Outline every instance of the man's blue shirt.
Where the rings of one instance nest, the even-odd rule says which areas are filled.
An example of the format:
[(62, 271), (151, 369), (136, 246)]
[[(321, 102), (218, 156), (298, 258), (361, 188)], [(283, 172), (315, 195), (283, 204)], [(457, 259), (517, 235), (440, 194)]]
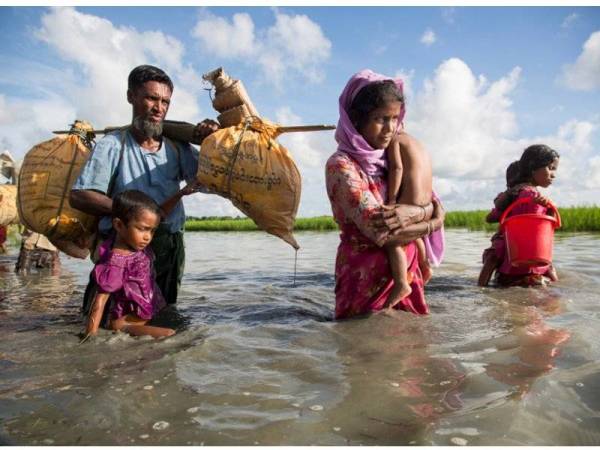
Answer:
[[(179, 191), (181, 182), (195, 180), (198, 164), (198, 151), (192, 145), (163, 138), (160, 149), (153, 153), (141, 148), (129, 132), (125, 133), (123, 156), (119, 165), (121, 149), (121, 132), (114, 132), (107, 135), (97, 142), (90, 157), (83, 167), (78, 178), (72, 187), (73, 190), (95, 190), (106, 194), (114, 173), (116, 175), (110, 196), (112, 197), (125, 190), (137, 189), (151, 196), (159, 205)], [(172, 233), (183, 230), (185, 219), (185, 212), (181, 199), (168, 217), (162, 221)], [(112, 226), (110, 217), (106, 216), (100, 219), (99, 230), (106, 233)]]

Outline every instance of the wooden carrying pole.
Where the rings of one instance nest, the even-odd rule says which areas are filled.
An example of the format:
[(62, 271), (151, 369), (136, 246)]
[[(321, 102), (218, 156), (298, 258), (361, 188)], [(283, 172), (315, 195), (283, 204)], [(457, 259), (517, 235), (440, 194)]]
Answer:
[[(194, 143), (199, 143), (194, 141), (191, 131), (195, 128), (195, 125), (186, 122), (165, 120), (164, 122), (164, 127), (163, 131), (167, 137), (171, 137), (176, 139), (183, 138), (182, 140)], [(300, 126), (278, 126), (279, 133), (296, 132), (302, 132), (323, 131), (332, 130), (336, 128), (334, 125), (304, 125)], [(126, 126), (120, 127), (108, 127), (98, 130), (91, 130), (90, 133), (99, 134), (104, 134), (125, 128)], [(174, 135), (173, 136), (167, 131), (171, 128), (177, 128), (177, 127), (188, 132), (180, 136)], [(65, 131), (57, 130), (59, 131), (53, 131), (54, 134), (68, 134), (69, 130)]]

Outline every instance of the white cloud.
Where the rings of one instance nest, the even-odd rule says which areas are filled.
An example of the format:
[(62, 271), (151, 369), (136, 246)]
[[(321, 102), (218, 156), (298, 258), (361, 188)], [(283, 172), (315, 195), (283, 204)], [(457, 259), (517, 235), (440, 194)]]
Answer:
[(430, 152), (434, 157), (434, 170), (437, 175), (445, 178), (464, 177), (472, 179), (498, 177), (499, 168), (490, 163), (490, 156), (502, 166), (509, 161), (511, 145), (509, 138), (517, 132), (515, 116), (511, 109), (512, 103), (509, 95), (517, 84), (521, 70), (517, 66), (506, 76), (490, 84), (483, 76), (476, 77), (465, 63), (459, 59), (453, 58), (442, 63), (436, 71), (433, 78), (425, 80), (423, 90), (419, 92), (408, 107), (405, 121), (407, 130), (425, 143)]
[(243, 58), (253, 56), (256, 52), (256, 45), (254, 33), (254, 24), (251, 17), (247, 14), (243, 13), (234, 14), (230, 23), (224, 18), (213, 15), (209, 13), (203, 13), (203, 15), (196, 24), (191, 34), (205, 45), (207, 49), (225, 59), (232, 58)]
[(194, 28), (192, 35), (198, 40), (205, 51), (223, 58), (238, 59), (247, 64), (258, 64), (262, 71), (263, 77), (280, 87), (285, 77), (292, 72), (312, 82), (319, 82), (324, 78), (323, 63), (329, 59), (332, 44), (324, 35), (319, 25), (305, 15), (287, 15), (274, 10), (275, 24), (268, 28), (255, 31), (255, 27), (251, 17), (246, 14), (234, 14), (231, 20), (204, 12)]
[(596, 193), (590, 189), (598, 189), (600, 156), (596, 145), (600, 121), (597, 117), (591, 120), (572, 119), (562, 124), (553, 133), (542, 136), (518, 136), (517, 119), (513, 109), (512, 97), (520, 79), (521, 69), (517, 66), (499, 80), (489, 81), (483, 76), (475, 76), (463, 61), (453, 58), (442, 63), (431, 78), (425, 80), (422, 89), (417, 91), (413, 102), (407, 105), (406, 129), (423, 143), (432, 156), (434, 169), (434, 188), (441, 194), (448, 209), (489, 208), (496, 193), (505, 188), (505, 169), (510, 162), (519, 158), (523, 150), (529, 145), (543, 143), (555, 148), (561, 156), (556, 182), (547, 192), (557, 203), (563, 205), (595, 202)]
[[(179, 76), (189, 79), (190, 68), (183, 65), (184, 47), (180, 41), (159, 31), (139, 31), (131, 27), (116, 26), (106, 19), (83, 13), (69, 7), (54, 8), (42, 17), (42, 27), (36, 31), (35, 35), (59, 53), (66, 62), (74, 65), (83, 74), (84, 82), (70, 87), (71, 99), (77, 106), (78, 112), (97, 126), (112, 125), (126, 123), (130, 120), (130, 107), (125, 100), (127, 77), (131, 69), (137, 65), (147, 63), (158, 65), (166, 71), (174, 80), (175, 86), (171, 114), (175, 113), (182, 120), (190, 120), (199, 116), (199, 111), (195, 102), (187, 100), (192, 97), (189, 90), (194, 88), (189, 84), (184, 87), (178, 83)], [(192, 93), (201, 89), (196, 87)]]
[(588, 162), (589, 170), (585, 181), (586, 187), (593, 189), (600, 189), (600, 156), (592, 157)]
[(435, 33), (432, 29), (428, 28), (423, 34), (420, 39), (420, 42), (427, 46), (430, 46), (435, 43), (437, 39)]
[(600, 87), (600, 31), (593, 32), (584, 44), (582, 52), (573, 64), (569, 64), (563, 67), (562, 78), (566, 86), (574, 90), (590, 91)]
[[(326, 159), (337, 149), (332, 130), (315, 132), (285, 133), (277, 140), (288, 149), (298, 167), (302, 177), (302, 196), (298, 216), (311, 216), (322, 215), (331, 213), (326, 196), (324, 170)], [(303, 120), (288, 107), (282, 107), (276, 113), (276, 121), (284, 125), (303, 125)]]
[(169, 117), (181, 120), (196, 121), (201, 117), (196, 98), (201, 91), (200, 77), (189, 67), (182, 63), (185, 50), (183, 44), (173, 37), (157, 31), (139, 31), (132, 27), (116, 26), (106, 19), (83, 13), (71, 7), (50, 8), (42, 17), (40, 27), (32, 31), (34, 37), (43, 42), (60, 57), (55, 67), (33, 62), (20, 62), (17, 68), (9, 68), (2, 76), (3, 81), (18, 87), (25, 87), (31, 90), (38, 98), (28, 100), (3, 96), (0, 117), (0, 131), (6, 132), (5, 144), (14, 150), (19, 159), (33, 145), (52, 136), (49, 132), (56, 129), (65, 129), (75, 118), (88, 120), (97, 128), (124, 124), (130, 122), (131, 108), (126, 100), (127, 76), (134, 66), (145, 63), (154, 64), (164, 69), (174, 80), (175, 88)]
[(410, 103), (412, 99), (413, 95), (412, 80), (415, 73), (414, 68), (408, 71), (401, 69), (394, 74), (394, 78), (401, 78), (403, 82), (403, 91), (406, 104), (407, 102), (407, 107), (410, 107)]
[(575, 13), (571, 13), (566, 17), (565, 18), (562, 23), (561, 26), (562, 29), (566, 29), (571, 27), (579, 17), (579, 14)]

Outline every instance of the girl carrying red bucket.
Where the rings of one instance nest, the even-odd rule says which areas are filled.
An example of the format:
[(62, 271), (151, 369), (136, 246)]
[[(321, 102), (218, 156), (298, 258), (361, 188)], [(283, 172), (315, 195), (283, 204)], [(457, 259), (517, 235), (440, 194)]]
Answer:
[(547, 197), (541, 195), (537, 187), (548, 187), (554, 180), (559, 160), (558, 152), (545, 145), (540, 144), (527, 147), (519, 160), (512, 163), (507, 169), (507, 190), (499, 194), (494, 201), (495, 206), (485, 219), (489, 222), (501, 222), (500, 229), (492, 238), (492, 246), (483, 252), (483, 266), (477, 283), (481, 286), (486, 286), (494, 272), (496, 272), (496, 284), (506, 286), (523, 285), (527, 286), (542, 284), (548, 281), (557, 281), (556, 272), (552, 264), (553, 230), (560, 226), (560, 218), (555, 207)]

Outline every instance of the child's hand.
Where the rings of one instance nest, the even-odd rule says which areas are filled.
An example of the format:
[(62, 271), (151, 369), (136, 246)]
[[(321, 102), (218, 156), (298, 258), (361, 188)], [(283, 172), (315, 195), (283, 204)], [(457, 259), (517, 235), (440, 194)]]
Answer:
[(552, 204), (550, 199), (547, 197), (543, 196), (543, 195), (538, 193), (534, 198), (534, 201), (539, 204), (546, 207), (550, 206)]
[(83, 344), (95, 335), (95, 333), (88, 333), (82, 332), (77, 336), (80, 338), (79, 345)]

